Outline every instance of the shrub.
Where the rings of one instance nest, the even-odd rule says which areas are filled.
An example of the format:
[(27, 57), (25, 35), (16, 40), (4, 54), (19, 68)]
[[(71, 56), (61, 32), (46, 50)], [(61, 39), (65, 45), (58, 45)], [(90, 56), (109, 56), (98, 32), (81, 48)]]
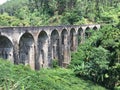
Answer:
[(58, 68), (59, 67), (58, 64), (58, 60), (54, 59), (52, 61), (52, 67), (54, 68)]
[(103, 27), (100, 31), (96, 32), (90, 37), (88, 38), (84, 44), (79, 46), (78, 49), (78, 51), (72, 54), (72, 59), (71, 66), (74, 67), (75, 74), (78, 76), (89, 79), (102, 85), (110, 89), (114, 89), (112, 88), (117, 87), (120, 85), (120, 69), (119, 65), (120, 65), (119, 61), (120, 55), (120, 36), (119, 29), (115, 28), (116, 27), (106, 26), (108, 27)]

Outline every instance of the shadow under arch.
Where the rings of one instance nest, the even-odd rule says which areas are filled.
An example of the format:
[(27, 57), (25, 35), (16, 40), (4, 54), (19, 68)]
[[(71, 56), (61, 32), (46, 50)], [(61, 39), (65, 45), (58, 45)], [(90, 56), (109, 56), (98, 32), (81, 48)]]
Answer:
[(76, 32), (74, 28), (73, 27), (70, 31), (70, 49), (71, 51), (75, 51), (76, 47)]
[(80, 27), (78, 30), (77, 35), (78, 41), (78, 45), (81, 45), (79, 44), (84, 42), (84, 33), (82, 28)]
[(94, 31), (98, 30), (96, 26), (94, 26), (93, 29)]
[(0, 35), (0, 58), (7, 59), (13, 62), (14, 62), (13, 59), (14, 61), (13, 52), (13, 45), (12, 41), (9, 41), (11, 40), (7, 37), (2, 35)]
[(30, 65), (30, 66), (33, 70), (35, 67), (35, 50), (34, 43), (34, 39), (32, 35), (29, 33), (28, 32), (24, 33), (20, 38), (19, 43), (19, 62), (22, 64), (26, 65)]
[(87, 27), (85, 30), (85, 39), (88, 39), (91, 35), (91, 31), (90, 27)]
[(61, 48), (62, 46), (61, 51), (61, 58), (62, 62), (61, 60), (61, 64), (64, 68), (69, 62), (69, 52), (70, 54), (69, 50), (69, 46), (68, 33), (66, 29), (63, 29), (61, 33)]
[(60, 58), (59, 54), (60, 56), (59, 43), (59, 34), (57, 30), (53, 30), (51, 34), (51, 39), (50, 37), (51, 41), (51, 55), (52, 53), (51, 57), (52, 55), (52, 60), (55, 59), (53, 60), (58, 60), (58, 63), (60, 66), (60, 60), (59, 62)]
[[(61, 35), (62, 45), (68, 44), (68, 31), (65, 29), (63, 29), (61, 33)], [(67, 41), (67, 42), (66, 43), (66, 41)]]
[(45, 31), (41, 31), (38, 36), (37, 47), (37, 53), (36, 66), (37, 71), (38, 70), (43, 67), (48, 67), (49, 66), (48, 55), (48, 36), (46, 32)]

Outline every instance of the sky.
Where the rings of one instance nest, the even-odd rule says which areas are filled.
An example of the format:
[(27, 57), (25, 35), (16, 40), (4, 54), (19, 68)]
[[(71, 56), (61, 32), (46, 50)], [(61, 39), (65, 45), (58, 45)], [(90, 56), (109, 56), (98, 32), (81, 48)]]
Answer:
[(0, 0), (0, 5), (6, 2), (8, 0)]

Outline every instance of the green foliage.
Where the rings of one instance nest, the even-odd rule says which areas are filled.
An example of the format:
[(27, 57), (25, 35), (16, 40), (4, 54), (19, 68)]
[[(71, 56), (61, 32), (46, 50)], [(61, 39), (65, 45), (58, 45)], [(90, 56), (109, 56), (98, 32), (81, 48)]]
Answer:
[[(19, 24), (18, 21), (14, 22), (14, 24), (13, 25), (5, 23), (1, 24), (1, 26), (33, 26), (50, 25), (62, 25), (66, 24), (68, 25), (72, 24), (76, 25), (83, 24), (99, 23), (111, 23), (116, 24), (119, 22), (120, 12), (120, 5), (119, 0), (110, 0), (112, 1), (106, 0), (86, 0), (82, 1), (84, 0), (10, 0), (5, 3), (6, 4), (0, 5), (0, 14), (8, 13), (9, 17), (14, 17), (18, 19), (19, 19)], [(7, 22), (6, 20), (5, 22)], [(26, 23), (23, 23), (24, 22)]]
[(7, 13), (3, 13), (5, 14), (0, 15), (0, 26), (29, 26), (28, 20), (27, 22), (25, 18), (25, 20), (21, 20), (13, 16), (9, 16)]
[(63, 14), (64, 15), (62, 19), (63, 24), (69, 24), (71, 25), (76, 24), (74, 23), (80, 21), (82, 16), (78, 15), (78, 13), (75, 13), (77, 12), (72, 10)]
[(19, 19), (15, 18), (16, 17), (11, 17), (6, 13), (2, 14), (4, 15), (0, 15), (0, 26), (17, 26), (19, 23)]
[(76, 75), (80, 76), (81, 77), (87, 78), (104, 86), (108, 88), (113, 89), (115, 87), (117, 88), (120, 84), (120, 66), (119, 68), (120, 62), (120, 32), (118, 28), (109, 26), (105, 26), (107, 27), (104, 27), (97, 32), (94, 32), (93, 35), (86, 40), (86, 42), (78, 47), (78, 51), (72, 54), (72, 61), (70, 66), (74, 68), (75, 70)]
[(87, 77), (92, 80), (96, 82), (100, 81), (104, 81), (102, 80), (103, 78), (103, 73), (104, 73), (107, 68), (108, 70), (108, 64), (109, 62), (107, 60), (108, 56), (107, 58), (108, 51), (107, 51), (103, 48), (101, 47), (97, 47), (99, 48), (90, 48), (92, 49), (87, 52), (89, 53), (87, 53), (85, 58), (84, 61), (81, 62), (81, 67), (80, 65), (75, 67), (75, 73), (78, 75), (82, 76), (82, 75)]
[(7, 2), (2, 5), (0, 5), (0, 13), (2, 14), (6, 12), (7, 13), (11, 16), (14, 16), (16, 11), (20, 9), (22, 7), (28, 4), (27, 3), (28, 0), (7, 0)]
[(59, 67), (58, 62), (58, 60), (54, 59), (52, 61), (52, 67), (54, 68), (58, 68)]
[(119, 17), (120, 11), (119, 7), (118, 9), (111, 7), (113, 8), (110, 8), (100, 14), (101, 16), (101, 20), (107, 23), (112, 23), (117, 24), (119, 21)]
[(0, 89), (3, 90), (75, 90), (84, 90), (82, 89), (89, 90), (97, 90), (101, 89), (102, 90), (106, 90), (100, 86), (97, 85), (89, 81), (85, 81), (76, 77), (73, 71), (69, 69), (60, 68), (54, 69), (42, 69), (39, 71), (34, 71), (32, 70), (28, 67), (21, 65), (14, 65), (9, 62), (5, 60), (0, 60)]

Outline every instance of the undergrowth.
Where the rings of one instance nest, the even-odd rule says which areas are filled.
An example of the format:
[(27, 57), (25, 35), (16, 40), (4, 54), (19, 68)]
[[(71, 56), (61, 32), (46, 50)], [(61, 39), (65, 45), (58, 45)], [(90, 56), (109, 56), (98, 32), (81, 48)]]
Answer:
[(35, 71), (30, 69), (29, 67), (21, 65), (14, 65), (9, 62), (5, 60), (0, 60), (0, 90), (105, 90), (104, 88), (95, 84), (90, 81), (86, 81), (76, 77), (73, 71), (74, 70), (61, 68), (53, 69), (42, 69), (39, 71)]

